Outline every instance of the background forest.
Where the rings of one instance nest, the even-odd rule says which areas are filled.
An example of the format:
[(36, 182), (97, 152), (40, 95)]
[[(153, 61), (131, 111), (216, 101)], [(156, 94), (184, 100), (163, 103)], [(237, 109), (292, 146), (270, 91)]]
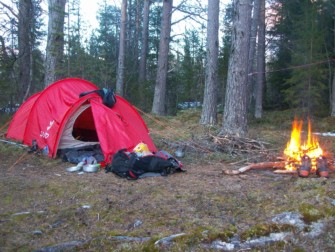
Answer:
[[(216, 124), (218, 120), (205, 120), (204, 113), (221, 113), (225, 106), (225, 97), (233, 96), (236, 101), (240, 98), (229, 93), (229, 72), (236, 72), (232, 65), (231, 53), (237, 53), (241, 56), (243, 50), (247, 50), (248, 65), (243, 66), (245, 79), (242, 85), (246, 86), (244, 93), (247, 101), (246, 110), (249, 116), (262, 117), (262, 110), (274, 110), (297, 109), (306, 114), (314, 114), (320, 116), (335, 115), (335, 95), (333, 91), (335, 84), (335, 3), (330, 0), (300, 0), (296, 1), (284, 0), (236, 0), (229, 3), (216, 1), (173, 1), (123, 0), (122, 5), (117, 6), (106, 0), (101, 0), (97, 16), (99, 27), (87, 33), (86, 17), (82, 16), (80, 8), (80, 0), (56, 1), (49, 0), (47, 4), (42, 0), (0, 1), (0, 16), (1, 20), (0, 41), (0, 108), (4, 110), (20, 104), (32, 94), (43, 89), (54, 81), (68, 77), (77, 77), (86, 79), (101, 87), (110, 87), (142, 110), (160, 115), (175, 114), (179, 109), (204, 103), (201, 124)], [(244, 3), (253, 4), (243, 13), (247, 27), (241, 27), (249, 33), (247, 43), (238, 45), (234, 35), (235, 26), (234, 15)], [(155, 109), (155, 89), (162, 78), (166, 80), (166, 87), (163, 91), (163, 109)], [(167, 65), (165, 70), (160, 69), (159, 54), (163, 36), (168, 43)], [(193, 22), (194, 28), (180, 32), (180, 22)], [(50, 27), (50, 21), (55, 14), (61, 17), (53, 23), (58, 27)], [(52, 32), (57, 49), (52, 49), (49, 44)], [(170, 15), (170, 23), (164, 19), (164, 10)], [(51, 80), (50, 77), (50, 65), (54, 67)], [(210, 101), (213, 111), (206, 104), (206, 99)], [(214, 73), (210, 76), (210, 70), (214, 64)], [(51, 56), (55, 57), (53, 63), (48, 62)], [(216, 46), (218, 50), (217, 55), (212, 54)], [(170, 2), (171, 12), (165, 4)], [(214, 86), (207, 84), (214, 80)], [(46, 20), (48, 15), (49, 21), (49, 29)], [(210, 27), (214, 28), (214, 32), (210, 33)], [(210, 59), (215, 59), (217, 67)], [(206, 98), (209, 93), (216, 94)], [(214, 11), (219, 6), (219, 13)], [(162, 32), (166, 33), (160, 38)]]
[[(157, 148), (179, 156), (187, 172), (135, 180), (126, 180), (100, 170), (96, 173), (67, 173), (70, 164), (59, 159), (49, 159), (39, 152), (29, 153), (21, 144), (5, 141), (0, 144), (0, 251), (200, 251), (334, 251), (335, 245), (335, 141), (328, 133), (335, 130), (335, 0), (122, 0), (114, 1), (100, 0), (97, 15), (98, 26), (90, 30), (89, 17), (82, 14), (80, 0), (0, 0), (0, 135), (4, 136), (9, 119), (18, 106), (33, 94), (49, 87), (55, 81), (69, 77), (83, 78), (102, 88), (110, 88), (136, 106), (142, 114)], [(284, 148), (289, 142), (291, 117), (295, 114), (300, 117), (310, 116), (318, 122), (316, 127), (323, 151), (317, 162), (318, 169), (302, 179), (296, 171), (280, 169), (276, 166), (293, 161), (286, 159)], [(329, 165), (329, 179), (318, 175), (319, 167), (325, 168), (326, 157)], [(319, 150), (305, 130), (301, 136), (314, 143), (308, 150)], [(302, 153), (307, 156), (303, 145)], [(190, 107), (198, 108), (181, 111)]]

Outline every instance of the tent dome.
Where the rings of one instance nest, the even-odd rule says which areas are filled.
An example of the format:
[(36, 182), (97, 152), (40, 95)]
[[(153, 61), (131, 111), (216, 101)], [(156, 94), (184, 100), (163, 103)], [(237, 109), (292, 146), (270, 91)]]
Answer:
[(76, 78), (69, 78), (53, 83), (41, 92), (35, 94), (25, 101), (15, 114), (9, 126), (6, 137), (20, 141), (31, 147), (33, 140), (36, 140), (39, 148), (49, 147), (49, 157), (56, 157), (58, 149), (67, 148), (73, 148), (91, 145), (100, 144), (102, 150), (106, 160), (109, 161), (111, 156), (120, 149), (126, 149), (130, 151), (139, 143), (143, 142), (148, 145), (150, 151), (155, 152), (156, 148), (149, 134), (149, 131), (144, 121), (138, 112), (130, 103), (120, 96), (116, 96), (116, 103), (111, 109), (102, 103), (102, 98), (96, 93), (92, 93), (79, 97), (81, 93), (99, 89), (97, 86), (85, 80)]

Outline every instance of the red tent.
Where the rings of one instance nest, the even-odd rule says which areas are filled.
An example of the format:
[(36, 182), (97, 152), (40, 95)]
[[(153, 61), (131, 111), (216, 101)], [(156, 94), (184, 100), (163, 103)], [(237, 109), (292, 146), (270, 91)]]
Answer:
[(48, 147), (50, 157), (55, 157), (58, 149), (65, 149), (100, 144), (102, 150), (106, 161), (109, 161), (111, 156), (119, 150), (125, 148), (130, 152), (138, 143), (143, 142), (147, 144), (150, 151), (155, 152), (157, 150), (149, 134), (149, 131), (145, 123), (135, 108), (122, 97), (116, 96), (116, 103), (111, 109), (102, 103), (102, 98), (96, 93), (92, 93), (79, 98), (80, 94), (87, 91), (98, 90), (97, 86), (85, 80), (74, 78), (70, 78), (55, 82), (44, 90), (32, 96), (24, 103), (21, 106), (14, 116), (5, 137), (21, 141), (26, 145), (31, 146), (34, 139), (40, 148)]

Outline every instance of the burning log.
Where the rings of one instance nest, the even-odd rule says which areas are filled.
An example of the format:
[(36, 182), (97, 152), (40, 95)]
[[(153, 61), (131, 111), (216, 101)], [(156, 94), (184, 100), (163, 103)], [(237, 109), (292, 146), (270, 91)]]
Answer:
[(222, 171), (224, 174), (229, 175), (237, 175), (253, 169), (271, 169), (269, 168), (281, 169), (285, 167), (285, 162), (283, 161), (279, 162), (266, 162), (249, 164), (249, 165), (242, 167), (236, 170), (232, 170), (226, 169)]

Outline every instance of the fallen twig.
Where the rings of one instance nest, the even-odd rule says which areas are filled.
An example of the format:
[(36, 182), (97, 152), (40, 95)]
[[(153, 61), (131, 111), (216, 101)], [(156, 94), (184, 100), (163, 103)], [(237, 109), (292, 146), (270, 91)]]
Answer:
[(17, 164), (25, 158), (29, 153), (27, 152), (23, 154), (19, 157), (19, 159), (8, 169), (10, 170)]
[(246, 166), (240, 168), (236, 170), (232, 170), (228, 169), (223, 170), (222, 172), (227, 175), (237, 175), (243, 173), (252, 169), (260, 169), (279, 168), (284, 168), (285, 166), (285, 162), (263, 162), (261, 163), (256, 163), (250, 164)]

